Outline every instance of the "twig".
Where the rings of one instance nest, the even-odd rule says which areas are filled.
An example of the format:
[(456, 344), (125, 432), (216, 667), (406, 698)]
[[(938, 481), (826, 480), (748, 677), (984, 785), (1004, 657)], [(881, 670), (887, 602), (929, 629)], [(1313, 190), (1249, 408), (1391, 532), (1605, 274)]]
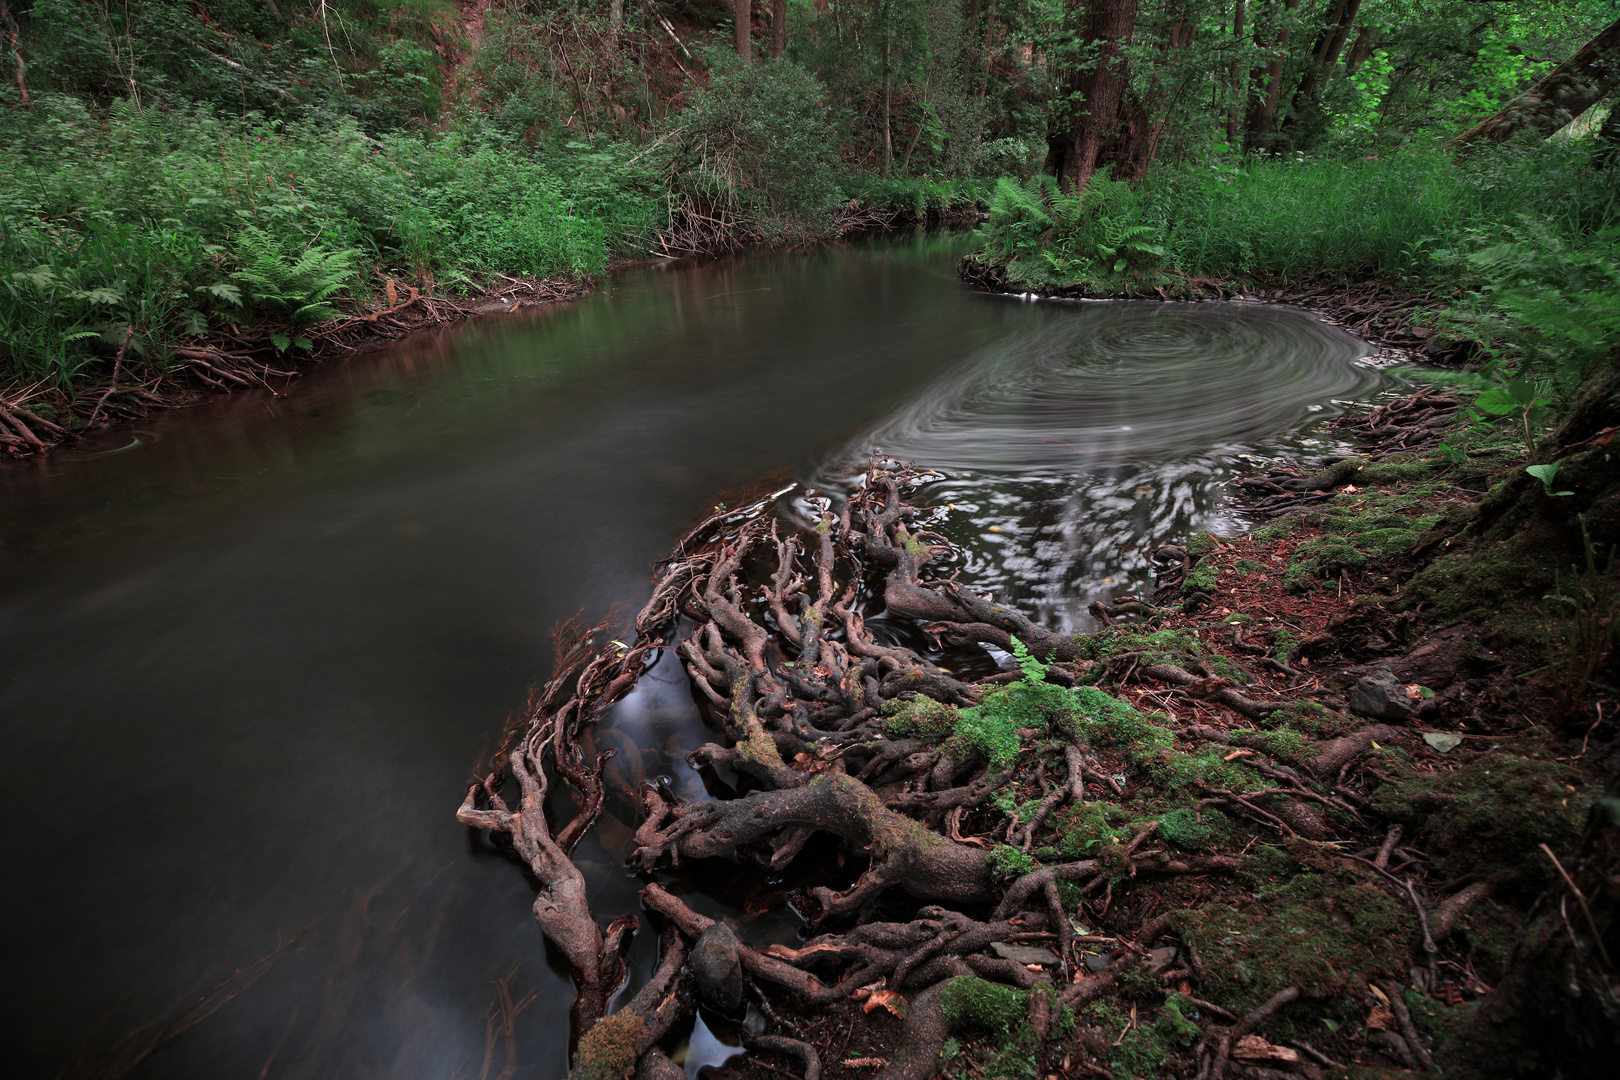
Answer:
[(1546, 843), (1540, 843), (1539, 847), (1553, 863), (1563, 881), (1573, 893), (1582, 911), (1583, 915), (1606, 966), (1612, 968), (1613, 964), (1602, 938), (1598, 931), (1593, 917), (1584, 894), (1579, 888)]

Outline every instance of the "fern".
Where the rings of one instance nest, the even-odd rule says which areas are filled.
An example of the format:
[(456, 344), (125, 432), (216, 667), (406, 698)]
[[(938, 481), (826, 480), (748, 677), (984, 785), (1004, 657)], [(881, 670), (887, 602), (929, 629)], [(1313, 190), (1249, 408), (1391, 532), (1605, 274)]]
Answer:
[(354, 249), (330, 249), (316, 241), (301, 250), (259, 228), (250, 226), (241, 230), (236, 237), (242, 268), (231, 276), (244, 287), (254, 304), (283, 315), (295, 326), (306, 326), (334, 317), (338, 309), (328, 301), (341, 292), (354, 278), (359, 252)]

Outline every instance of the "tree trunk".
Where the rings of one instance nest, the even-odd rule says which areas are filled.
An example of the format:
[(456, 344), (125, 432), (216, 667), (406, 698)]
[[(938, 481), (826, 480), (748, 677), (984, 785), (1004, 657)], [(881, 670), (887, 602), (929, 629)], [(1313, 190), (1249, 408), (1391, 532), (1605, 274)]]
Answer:
[(1526, 127), (1546, 136), (1562, 127), (1602, 99), (1620, 82), (1620, 19), (1617, 19), (1584, 45), (1571, 57), (1494, 115), (1485, 119), (1448, 142), (1448, 148), (1465, 149), (1482, 142), (1500, 142)]
[(616, 47), (619, 37), (623, 20), (623, 0), (610, 0), (610, 40)]
[(785, 52), (787, 33), (787, 9), (786, 0), (774, 0), (772, 12), (772, 42), (771, 57), (780, 58)]
[(1089, 0), (1087, 40), (1099, 45), (1095, 66), (1087, 73), (1076, 72), (1077, 80), (1081, 82), (1082, 96), (1074, 114), (1073, 149), (1064, 163), (1063, 176), (1078, 191), (1083, 190), (1096, 169), (1099, 150), (1116, 123), (1126, 84), (1126, 62), (1121, 51), (1131, 38), (1137, 13), (1137, 0)]
[(736, 28), (736, 52), (743, 62), (748, 62), (752, 59), (751, 38), (751, 0), (734, 0), (734, 17)]
[[(1232, 101), (1229, 109), (1226, 130), (1227, 143), (1235, 145), (1239, 139), (1245, 94), (1241, 56), (1237, 54), (1233, 58), (1230, 68), (1230, 86)], [(1239, 49), (1243, 40), (1246, 11), (1246, 0), (1235, 0), (1234, 6), (1232, 40), (1235, 50)]]
[(1315, 110), (1320, 88), (1328, 73), (1337, 62), (1358, 14), (1361, 0), (1339, 0), (1330, 19), (1323, 27), (1314, 46), (1312, 60), (1300, 80), (1287, 121), (1289, 126), (1299, 123), (1306, 114)]
[(1599, 148), (1595, 155), (1595, 164), (1601, 167), (1613, 166), (1620, 157), (1620, 93), (1611, 100), (1611, 107), (1598, 133)]
[(1287, 48), (1291, 38), (1292, 27), (1287, 17), (1298, 7), (1299, 0), (1285, 0), (1284, 15), (1274, 49), (1274, 57), (1264, 69), (1265, 96), (1254, 113), (1246, 141), (1246, 149), (1265, 148), (1272, 141), (1271, 132), (1279, 101)]

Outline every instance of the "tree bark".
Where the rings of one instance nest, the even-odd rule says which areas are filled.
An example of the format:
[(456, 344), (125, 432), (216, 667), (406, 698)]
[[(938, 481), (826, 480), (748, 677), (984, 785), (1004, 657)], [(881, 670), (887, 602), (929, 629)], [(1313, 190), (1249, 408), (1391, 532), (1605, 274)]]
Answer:
[(1465, 150), (1481, 142), (1499, 142), (1526, 128), (1548, 135), (1567, 124), (1606, 96), (1620, 81), (1620, 19), (1616, 19), (1581, 47), (1575, 54), (1497, 112), (1449, 141), (1448, 148)]
[(1322, 83), (1331, 69), (1338, 61), (1358, 14), (1361, 0), (1339, 0), (1330, 18), (1323, 26), (1313, 49), (1312, 61), (1301, 77), (1287, 122), (1291, 126), (1298, 123), (1308, 111), (1314, 110)]
[(10, 10), (10, 5), (4, 0), (0, 0), (0, 31), (4, 31), (16, 68), (15, 80), (19, 91), (20, 103), (24, 108), (31, 108), (31, 99), (26, 82), (26, 62), (20, 50), (18, 28)]
[(771, 57), (780, 58), (785, 51), (787, 32), (787, 9), (786, 0), (774, 0), (772, 12), (772, 42)]
[(751, 0), (734, 0), (734, 18), (736, 30), (735, 39), (736, 52), (743, 62), (748, 62), (752, 59), (751, 36)]
[[(1240, 136), (1245, 90), (1241, 57), (1240, 53), (1234, 56), (1230, 68), (1230, 88), (1232, 96), (1226, 128), (1226, 136), (1228, 144), (1236, 144)], [(1246, 0), (1235, 0), (1234, 6), (1232, 40), (1235, 50), (1240, 49), (1245, 27)]]
[(1137, 12), (1137, 0), (1089, 0), (1086, 40), (1099, 45), (1095, 66), (1088, 72), (1076, 71), (1075, 75), (1083, 94), (1074, 114), (1073, 146), (1064, 163), (1062, 176), (1078, 191), (1083, 190), (1096, 169), (1099, 150), (1115, 125), (1126, 86), (1126, 61), (1122, 54), (1133, 33)]
[(1254, 113), (1244, 148), (1254, 149), (1268, 146), (1271, 141), (1271, 132), (1278, 106), (1287, 50), (1291, 37), (1292, 27), (1287, 18), (1297, 7), (1299, 0), (1286, 0), (1282, 23), (1276, 41), (1273, 58), (1263, 70), (1265, 96)]

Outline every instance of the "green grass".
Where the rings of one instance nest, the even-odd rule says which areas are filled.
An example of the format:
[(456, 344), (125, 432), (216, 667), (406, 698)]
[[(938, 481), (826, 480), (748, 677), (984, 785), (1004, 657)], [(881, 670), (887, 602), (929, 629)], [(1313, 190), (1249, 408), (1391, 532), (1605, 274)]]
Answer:
[(574, 144), (544, 154), (498, 143), (474, 130), (431, 137), (410, 132), (367, 137), (354, 121), (296, 123), (220, 117), (207, 108), (140, 109), (123, 102), (99, 116), (71, 98), (41, 94), (33, 110), (0, 113), (0, 269), (0, 385), (17, 381), (66, 386), (109, 361), (127, 336), (130, 357), (162, 362), (169, 348), (220, 319), (278, 318), (307, 324), (391, 276), (420, 285), (470, 291), (498, 275), (597, 275), (617, 252), (644, 249), (645, 237), (664, 220), (653, 178), (625, 164), (629, 149)]

